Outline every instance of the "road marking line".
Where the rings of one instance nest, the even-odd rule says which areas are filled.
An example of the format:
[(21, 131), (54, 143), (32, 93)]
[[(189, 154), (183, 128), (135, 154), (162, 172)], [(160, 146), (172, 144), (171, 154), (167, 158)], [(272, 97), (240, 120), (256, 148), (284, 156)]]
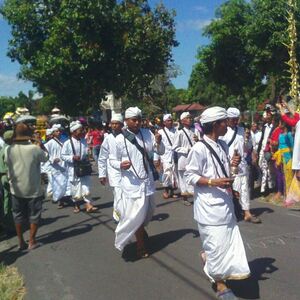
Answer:
[(287, 213), (287, 215), (296, 217), (300, 218), (300, 215), (293, 214), (291, 213)]

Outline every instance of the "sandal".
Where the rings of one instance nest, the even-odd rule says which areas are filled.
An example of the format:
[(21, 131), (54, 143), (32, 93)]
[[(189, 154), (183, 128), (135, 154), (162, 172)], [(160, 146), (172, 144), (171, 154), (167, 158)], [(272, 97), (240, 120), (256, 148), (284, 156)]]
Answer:
[(258, 224), (262, 223), (261, 219), (257, 217), (253, 216), (249, 217), (251, 218), (244, 219), (244, 221), (249, 222), (254, 224)]
[(163, 192), (163, 198), (165, 199), (169, 199), (169, 195), (168, 192)]
[(80, 208), (77, 206), (75, 206), (73, 210), (74, 213), (79, 213), (80, 212)]
[(65, 207), (63, 203), (59, 203), (57, 208), (60, 209), (64, 208)]
[(29, 245), (28, 250), (30, 250), (30, 251), (38, 248), (42, 246), (42, 243), (38, 242), (37, 243)]
[(147, 258), (149, 257), (149, 253), (148, 252), (145, 248), (146, 247), (140, 247), (142, 248), (137, 248), (137, 258), (139, 259), (143, 258)]
[(183, 200), (183, 204), (186, 206), (190, 206), (193, 204), (187, 200)]
[(89, 213), (94, 212), (98, 210), (98, 208), (91, 205), (92, 206), (88, 206), (86, 209), (86, 213), (87, 212)]

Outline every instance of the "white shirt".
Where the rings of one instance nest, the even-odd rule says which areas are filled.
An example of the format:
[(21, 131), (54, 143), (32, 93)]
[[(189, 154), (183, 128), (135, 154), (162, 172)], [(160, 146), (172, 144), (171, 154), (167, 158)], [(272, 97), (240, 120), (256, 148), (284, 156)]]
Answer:
[[(131, 198), (139, 198), (145, 192), (147, 197), (155, 192), (155, 186), (151, 170), (147, 160), (145, 160), (148, 172), (145, 169), (143, 160), (143, 156), (136, 146), (126, 139), (123, 134), (119, 134), (116, 138), (116, 147), (110, 151), (109, 159), (111, 166), (116, 169), (116, 170), (121, 170), (121, 184), (122, 190), (124, 194)], [(156, 144), (154, 136), (150, 130), (141, 128), (139, 133), (135, 135), (135, 137), (139, 145), (145, 149), (151, 159), (156, 151), (160, 155), (164, 154), (165, 148), (163, 142), (158, 145)], [(120, 168), (121, 161), (131, 161), (132, 165), (128, 170), (122, 170)]]
[(263, 155), (264, 153), (265, 148), (267, 144), (271, 131), (273, 127), (273, 125), (271, 124), (266, 123), (264, 126), (266, 128), (264, 128), (265, 130), (263, 139), (262, 144), (262, 145), (259, 155)]
[(121, 172), (110, 165), (109, 158), (109, 154), (115, 149), (116, 145), (116, 138), (112, 133), (110, 134), (109, 134), (105, 137), (101, 146), (99, 155), (98, 160), (98, 166), (99, 178), (108, 177), (110, 187), (111, 186), (119, 186), (121, 181)]
[[(173, 127), (170, 129), (169, 130), (166, 126), (164, 129), (160, 129), (158, 132), (162, 137), (162, 141), (165, 147), (165, 152), (164, 154), (160, 156), (162, 162), (168, 163), (172, 163), (173, 159), (173, 152), (172, 147), (174, 143), (175, 133), (176, 133), (176, 129)], [(169, 140), (171, 141), (171, 145), (169, 141)], [(168, 140), (167, 135), (169, 138)]]
[(257, 130), (255, 133), (251, 131), (251, 135), (253, 147), (254, 150), (257, 151), (259, 142), (260, 142), (262, 134), (262, 132)]
[(296, 128), (294, 140), (294, 148), (293, 152), (292, 167), (293, 170), (300, 170), (300, 121), (298, 121), (295, 128)]
[[(236, 136), (229, 148), (229, 154), (230, 160), (231, 160), (234, 154), (235, 149), (241, 157), (241, 161), (238, 168), (238, 175), (246, 175), (247, 173), (247, 163), (245, 159), (247, 154), (244, 150), (244, 140), (245, 142), (244, 133), (244, 128), (240, 127), (238, 127)], [(235, 129), (230, 128), (232, 127), (227, 127), (227, 133), (222, 137), (219, 138), (224, 141), (225, 141), (227, 145), (231, 142), (235, 132)]]
[[(188, 154), (195, 143), (194, 138), (195, 134), (200, 140), (200, 135), (199, 131), (194, 128), (186, 129), (188, 128), (183, 128), (175, 132), (174, 143), (172, 149), (178, 153), (178, 170), (183, 171), (181, 170), (185, 170), (185, 166), (186, 168)], [(187, 138), (186, 134), (188, 135), (189, 139)]]
[[(61, 171), (63, 171), (65, 166), (65, 162), (61, 159), (61, 152), (63, 144), (59, 141), (56, 139), (53, 138), (50, 140), (44, 145), (47, 150), (49, 154), (49, 158), (50, 168), (61, 169)], [(58, 158), (60, 160), (58, 163), (54, 163), (54, 160)]]
[[(188, 183), (194, 186), (194, 195), (195, 199), (194, 208), (194, 218), (198, 223), (206, 225), (220, 225), (229, 224), (235, 217), (231, 191), (217, 187), (199, 186), (197, 183), (200, 178), (204, 177), (209, 179), (224, 178), (225, 176), (222, 171), (222, 168), (206, 146), (201, 142), (197, 142), (191, 150), (188, 157), (187, 162), (185, 175)], [(228, 148), (225, 142), (220, 140), (217, 143), (210, 139), (205, 135), (203, 139), (208, 143), (209, 143), (219, 157), (226, 170), (227, 174), (229, 174), (230, 169), (229, 165)]]
[(66, 163), (66, 164), (68, 171), (69, 180), (72, 181), (74, 177), (74, 171), (73, 156), (75, 155), (80, 156), (80, 159), (87, 159), (88, 155), (88, 147), (85, 139), (79, 140), (76, 139), (72, 137), (72, 141), (74, 146), (75, 154), (74, 153), (71, 144), (70, 139), (67, 140), (63, 145), (61, 152), (61, 157)]

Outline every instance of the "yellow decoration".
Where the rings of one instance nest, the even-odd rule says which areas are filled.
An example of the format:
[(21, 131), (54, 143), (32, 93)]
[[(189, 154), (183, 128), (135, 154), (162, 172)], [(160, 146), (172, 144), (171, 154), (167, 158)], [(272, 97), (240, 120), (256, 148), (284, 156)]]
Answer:
[(297, 61), (296, 53), (297, 33), (296, 27), (295, 12), (297, 7), (296, 0), (288, 0), (287, 3), (289, 8), (287, 13), (288, 17), (287, 18), (289, 26), (288, 27), (289, 45), (285, 45), (288, 49), (290, 59), (287, 63), (289, 66), (289, 72), (291, 75), (290, 90), (289, 94), (295, 102), (295, 106), (296, 110), (300, 110), (299, 93), (299, 78), (298, 71), (299, 67)]

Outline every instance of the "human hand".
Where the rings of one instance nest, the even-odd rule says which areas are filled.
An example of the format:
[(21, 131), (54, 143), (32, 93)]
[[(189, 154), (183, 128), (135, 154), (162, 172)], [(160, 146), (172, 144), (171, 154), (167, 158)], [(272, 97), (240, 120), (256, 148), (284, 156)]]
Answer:
[(241, 159), (241, 155), (235, 150), (233, 155), (232, 158), (231, 162), (231, 166), (236, 167), (238, 167), (239, 163), (240, 165)]
[(59, 158), (55, 158), (53, 162), (56, 164), (60, 162), (60, 159)]
[(126, 170), (130, 168), (131, 166), (131, 162), (129, 161), (123, 161), (122, 163), (121, 161), (120, 167), (121, 169)]
[(214, 186), (222, 188), (228, 188), (232, 186), (234, 179), (232, 178), (219, 178), (211, 180), (211, 185)]
[(73, 157), (73, 161), (80, 161), (80, 156), (74, 155)]
[(157, 131), (155, 134), (155, 142), (158, 144), (160, 144), (162, 139), (162, 137)]
[(159, 168), (160, 164), (159, 160), (155, 160), (153, 161), (155, 168)]

